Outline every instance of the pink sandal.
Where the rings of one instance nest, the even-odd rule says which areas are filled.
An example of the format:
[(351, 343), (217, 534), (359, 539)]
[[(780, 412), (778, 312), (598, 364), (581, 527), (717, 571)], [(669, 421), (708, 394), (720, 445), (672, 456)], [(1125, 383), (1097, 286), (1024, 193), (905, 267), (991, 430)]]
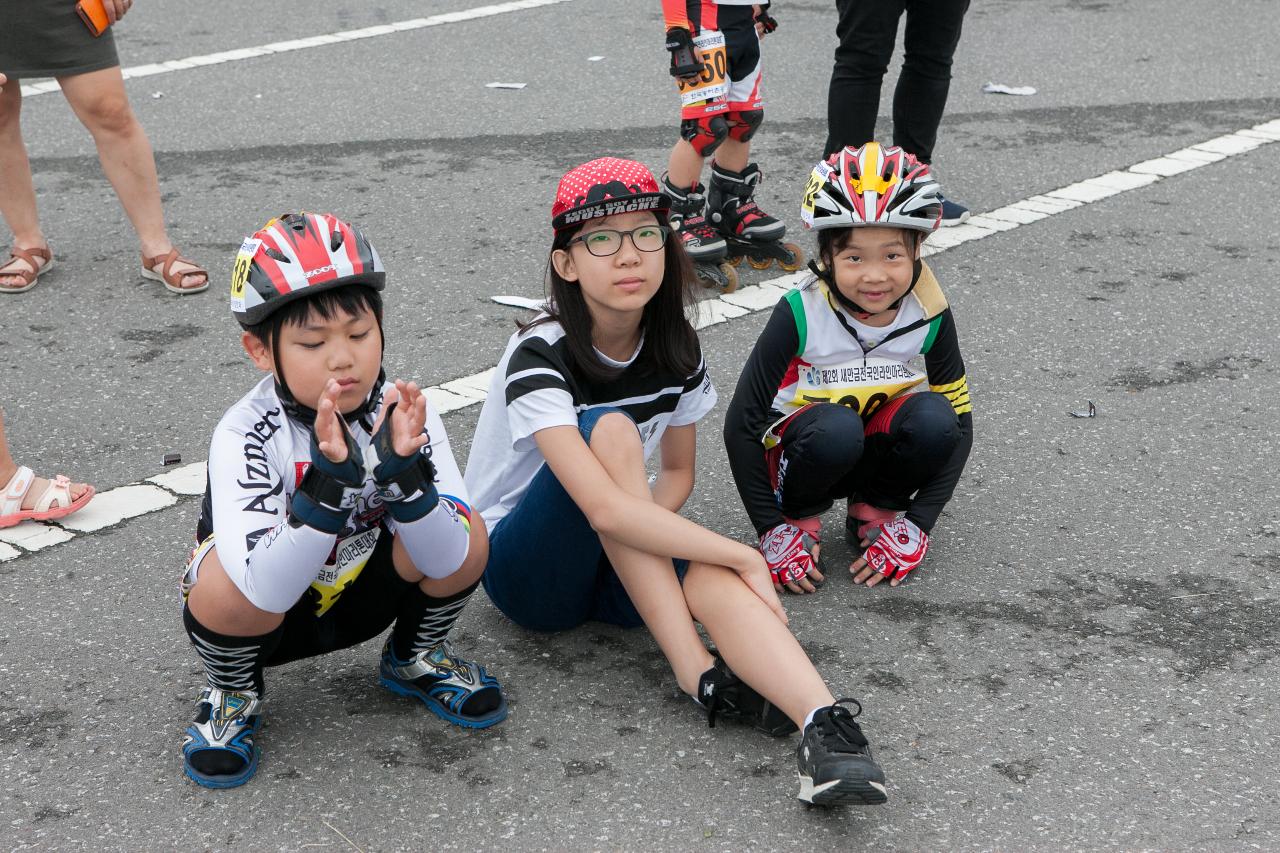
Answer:
[(96, 493), (91, 485), (79, 498), (72, 500), (70, 490), (71, 481), (65, 475), (58, 475), (51, 479), (32, 509), (23, 509), (21, 504), (36, 479), (31, 468), (21, 466), (6, 485), (0, 499), (0, 528), (12, 527), (26, 520), (47, 521), (64, 517), (84, 507)]

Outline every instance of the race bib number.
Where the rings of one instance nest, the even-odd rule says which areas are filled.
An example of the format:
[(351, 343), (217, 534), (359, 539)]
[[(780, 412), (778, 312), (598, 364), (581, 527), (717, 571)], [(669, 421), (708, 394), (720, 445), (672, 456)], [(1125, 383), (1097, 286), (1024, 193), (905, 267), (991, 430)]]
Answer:
[(813, 403), (833, 403), (849, 407), (865, 418), (870, 416), (884, 403), (926, 381), (926, 374), (906, 363), (885, 358), (869, 357), (864, 363), (862, 359), (835, 365), (808, 365), (800, 368), (791, 406), (799, 407)]
[(245, 289), (254, 257), (262, 241), (254, 238), (246, 238), (238, 251), (233, 270), (230, 297), (233, 311), (245, 311)]
[(707, 31), (693, 38), (694, 46), (702, 60), (703, 66), (701, 73), (691, 80), (680, 78), (675, 79), (680, 93), (682, 106), (692, 106), (726, 96), (730, 90), (727, 74), (727, 53), (724, 33), (717, 31)]
[(367, 564), (376, 546), (381, 528), (375, 527), (339, 541), (336, 545), (330, 559), (310, 586), (320, 595), (316, 607), (316, 616), (322, 615), (331, 608), (343, 591), (353, 583)]

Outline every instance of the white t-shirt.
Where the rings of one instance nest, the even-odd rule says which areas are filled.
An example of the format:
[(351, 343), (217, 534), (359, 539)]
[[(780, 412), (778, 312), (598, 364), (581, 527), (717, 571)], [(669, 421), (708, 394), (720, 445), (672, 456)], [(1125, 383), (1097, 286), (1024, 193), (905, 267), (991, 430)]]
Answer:
[(718, 398), (702, 360), (691, 376), (681, 376), (634, 365), (645, 341), (627, 362), (617, 362), (596, 351), (603, 363), (625, 369), (616, 379), (604, 383), (594, 382), (573, 371), (564, 330), (556, 321), (545, 322), (512, 336), (492, 377), (487, 398), (481, 412), (466, 467), (465, 482), (475, 510), (480, 511), (490, 531), (519, 503), (533, 478), (545, 461), (532, 436), (540, 430), (557, 426), (576, 426), (581, 413), (594, 408), (615, 407), (630, 415), (640, 430), (646, 460), (657, 450), (666, 427), (694, 424), (713, 408)]

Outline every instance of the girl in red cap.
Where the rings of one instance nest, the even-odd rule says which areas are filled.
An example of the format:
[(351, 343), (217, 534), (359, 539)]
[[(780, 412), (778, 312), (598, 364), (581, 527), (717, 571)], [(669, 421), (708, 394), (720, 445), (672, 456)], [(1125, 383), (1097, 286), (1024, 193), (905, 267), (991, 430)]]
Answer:
[[(696, 424), (717, 402), (695, 332), (687, 318), (693, 275), (689, 259), (668, 225), (669, 201), (644, 165), (607, 157), (576, 167), (562, 178), (552, 210), (553, 238), (548, 271), (550, 299), (542, 312), (512, 336), (491, 381), (468, 461), (465, 482), (492, 535), (483, 583), (492, 601), (512, 620), (530, 630), (561, 631), (595, 620), (625, 627), (648, 626), (683, 689), (714, 719), (739, 719), (776, 736), (804, 729), (798, 752), (802, 800), (825, 805), (885, 802), (884, 778), (849, 707), (855, 700), (836, 701), (790, 631), (763, 558), (756, 549), (715, 534), (677, 514), (694, 487)], [(644, 463), (656, 451), (662, 461), (651, 485)], [(706, 648), (694, 624), (702, 623), (716, 650)]]

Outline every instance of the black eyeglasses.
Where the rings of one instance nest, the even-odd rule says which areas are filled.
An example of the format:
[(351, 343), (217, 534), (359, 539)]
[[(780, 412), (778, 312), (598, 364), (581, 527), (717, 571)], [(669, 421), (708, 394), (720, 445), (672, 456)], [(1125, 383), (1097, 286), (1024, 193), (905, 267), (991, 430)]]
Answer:
[(622, 231), (611, 229), (601, 229), (578, 235), (570, 239), (566, 245), (581, 242), (593, 256), (600, 257), (612, 256), (622, 248), (624, 236), (630, 236), (632, 243), (637, 250), (645, 252), (656, 252), (663, 248), (671, 230), (668, 226), (653, 224), (638, 227), (630, 231)]

